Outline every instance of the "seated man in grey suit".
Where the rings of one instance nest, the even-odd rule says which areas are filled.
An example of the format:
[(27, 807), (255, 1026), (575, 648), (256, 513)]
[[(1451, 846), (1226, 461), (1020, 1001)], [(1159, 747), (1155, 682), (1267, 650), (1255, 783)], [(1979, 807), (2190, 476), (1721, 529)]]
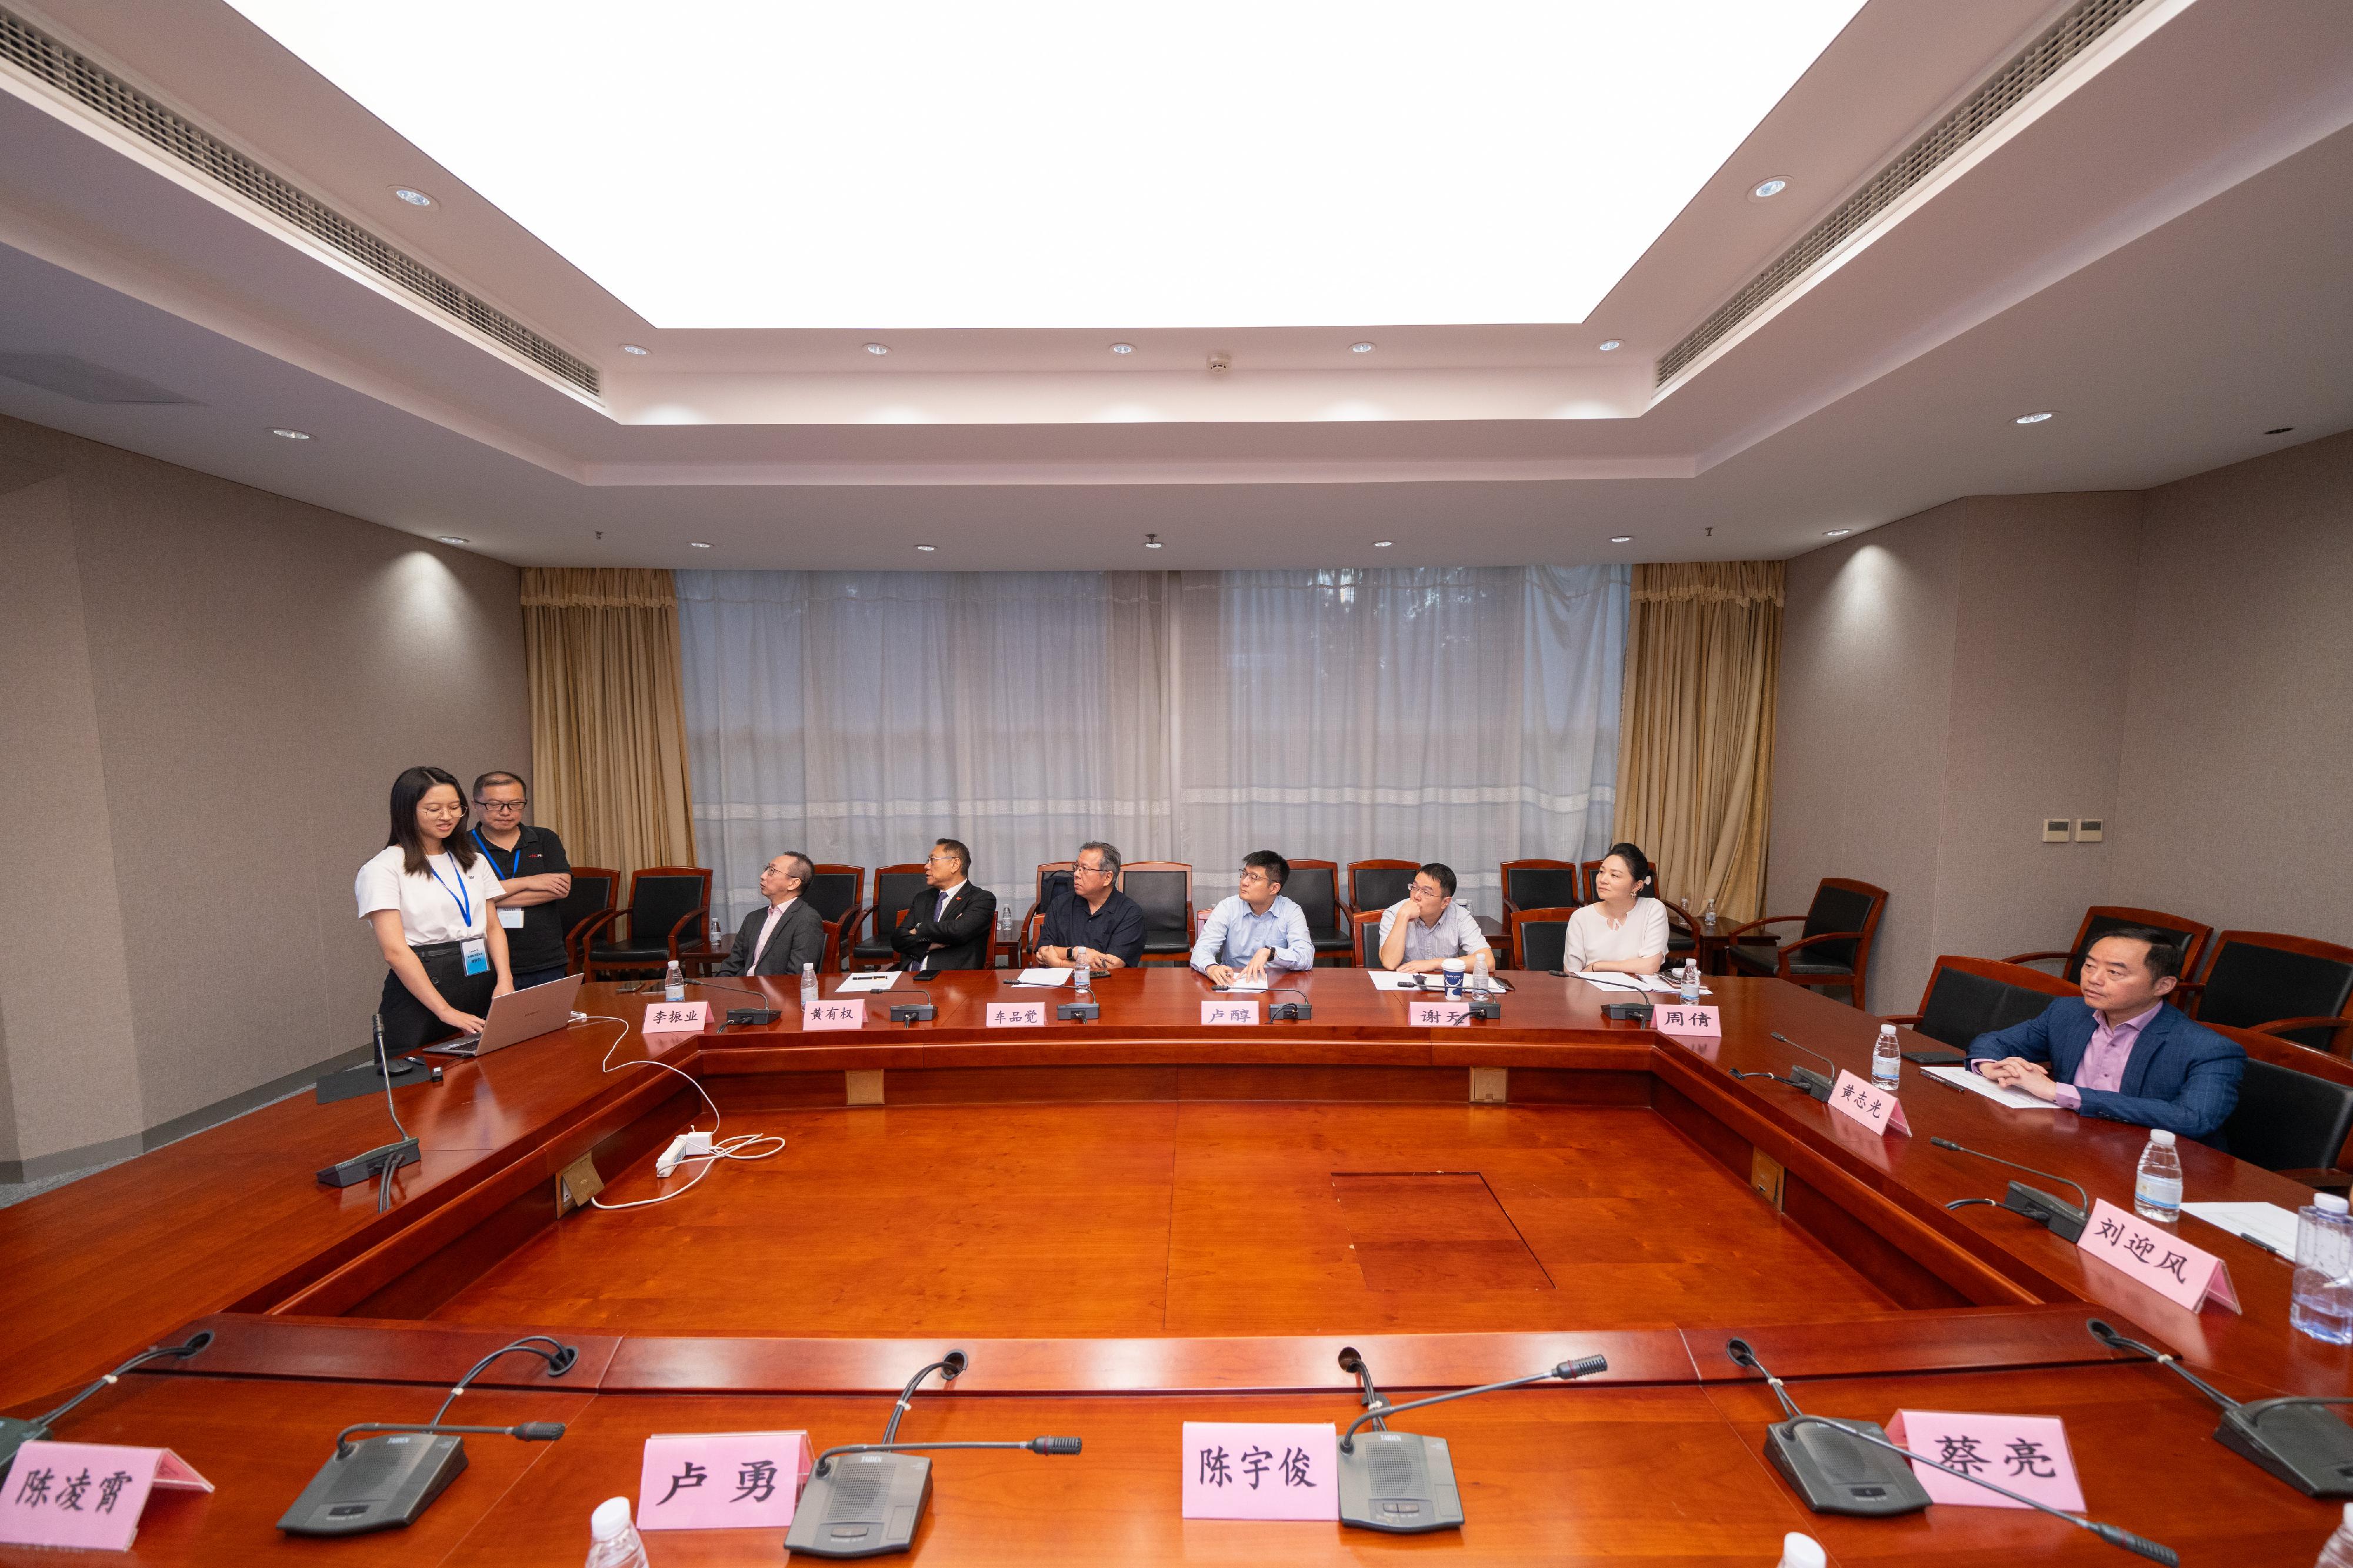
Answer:
[(713, 973), (719, 975), (798, 975), (804, 965), (821, 962), (825, 941), (822, 916), (800, 895), (814, 869), (812, 861), (802, 852), (790, 851), (772, 858), (760, 876), (760, 889), (769, 904), (748, 914), (737, 933), (731, 954)]

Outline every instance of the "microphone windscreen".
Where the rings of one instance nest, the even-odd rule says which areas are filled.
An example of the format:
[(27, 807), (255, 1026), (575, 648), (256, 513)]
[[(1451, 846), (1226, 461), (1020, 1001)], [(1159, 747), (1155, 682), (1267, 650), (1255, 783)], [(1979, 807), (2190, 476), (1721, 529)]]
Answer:
[(1075, 1436), (1040, 1436), (1032, 1440), (1029, 1446), (1033, 1451), (1042, 1455), (1072, 1455), (1082, 1452), (1082, 1438)]
[(525, 1441), (554, 1441), (565, 1436), (565, 1427), (563, 1423), (535, 1422), (518, 1425), (512, 1429), (513, 1436)]
[(1565, 1380), (1577, 1378), (1607, 1371), (1609, 1364), (1605, 1356), (1594, 1355), (1562, 1363), (1555, 1369), (1554, 1377)]

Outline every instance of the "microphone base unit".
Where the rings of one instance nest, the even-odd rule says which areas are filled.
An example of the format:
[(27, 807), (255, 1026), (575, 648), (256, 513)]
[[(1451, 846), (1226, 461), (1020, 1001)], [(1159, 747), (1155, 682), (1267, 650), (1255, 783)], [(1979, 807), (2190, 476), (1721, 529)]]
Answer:
[[(1855, 1440), (1832, 1427), (1788, 1421), (1768, 1426), (1766, 1456), (1813, 1512), (1869, 1517), (1892, 1517), (1925, 1510), (1932, 1500), (1905, 1459)], [(1884, 1440), (1884, 1429), (1873, 1423), (1854, 1420), (1845, 1424)]]
[(1271, 1004), (1269, 1009), (1269, 1021), (1310, 1021), (1313, 1016), (1312, 1004), (1303, 1001), (1287, 1004)]
[(1475, 1020), (1488, 1020), (1500, 1021), (1503, 1015), (1503, 1006), (1500, 1001), (1491, 995), (1475, 998), (1470, 1003), (1469, 1016)]
[(2226, 1410), (2214, 1436), (2221, 1445), (2309, 1497), (2330, 1500), (2353, 1499), (2353, 1428), (2322, 1405), (2286, 1400), (2253, 1402)]
[(729, 1026), (770, 1025), (778, 1021), (782, 1015), (778, 1011), (764, 1007), (742, 1007), (726, 1010), (723, 1022)]
[(2072, 1243), (2078, 1241), (2088, 1225), (2087, 1214), (2052, 1194), (2018, 1181), (2010, 1182), (2006, 1194), (1998, 1206), (2018, 1214), (2047, 1227), (2061, 1240)]
[(851, 1559), (908, 1552), (932, 1491), (932, 1461), (921, 1456), (902, 1453), (860, 1453), (839, 1456), (822, 1475), (812, 1473), (805, 1486), (784, 1543), (788, 1552), (821, 1558)]
[(1357, 1433), (1353, 1450), (1337, 1451), (1337, 1504), (1340, 1521), (1349, 1527), (1388, 1533), (1411, 1534), (1461, 1528), (1464, 1517), (1448, 1447), (1444, 1439), (1403, 1432), (1375, 1430)]
[(1652, 1004), (1643, 1001), (1606, 1002), (1600, 1010), (1604, 1018), (1638, 1022), (1648, 1026), (1653, 1016)]
[(1091, 1000), (1062, 1003), (1057, 1006), (1057, 1018), (1060, 1021), (1084, 1021), (1098, 1020), (1101, 1016), (1100, 1003)]
[(1798, 1088), (1818, 1101), (1828, 1103), (1831, 1099), (1832, 1085), (1830, 1078), (1794, 1063), (1789, 1070), (1792, 1086)]
[(928, 1002), (891, 1003), (888, 1013), (889, 1021), (892, 1023), (931, 1022), (936, 1018), (936, 1006)]
[(412, 1138), (387, 1144), (317, 1172), (317, 1179), (321, 1184), (338, 1188), (345, 1188), (380, 1177), (388, 1166), (394, 1169), (421, 1162), (421, 1150), (418, 1140)]
[(50, 1429), (40, 1423), (18, 1418), (0, 1416), (0, 1482), (5, 1480), (17, 1451), (25, 1443), (47, 1439)]
[(468, 1465), (461, 1439), (456, 1436), (406, 1433), (378, 1436), (353, 1443), (348, 1454), (332, 1455), (277, 1524), (281, 1532), (308, 1536), (346, 1536), (411, 1525)]

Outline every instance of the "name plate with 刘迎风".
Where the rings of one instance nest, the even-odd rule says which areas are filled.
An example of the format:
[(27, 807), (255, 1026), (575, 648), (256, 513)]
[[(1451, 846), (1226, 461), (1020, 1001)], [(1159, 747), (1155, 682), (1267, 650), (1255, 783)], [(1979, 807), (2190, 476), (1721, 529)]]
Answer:
[(2222, 1259), (2171, 1235), (2168, 1226), (2149, 1223), (2099, 1198), (2076, 1245), (2082, 1250), (2107, 1263), (2183, 1308), (2197, 1312), (2210, 1299), (2235, 1311), (2242, 1311)]

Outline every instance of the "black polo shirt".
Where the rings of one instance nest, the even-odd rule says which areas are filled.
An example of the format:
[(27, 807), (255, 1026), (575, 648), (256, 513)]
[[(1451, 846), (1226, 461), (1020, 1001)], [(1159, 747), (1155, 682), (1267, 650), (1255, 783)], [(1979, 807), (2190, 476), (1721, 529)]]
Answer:
[[(572, 869), (557, 835), (549, 829), (525, 825), (512, 852), (502, 850), (476, 824), (474, 830), (477, 849), (487, 858), (491, 870), (501, 881), (551, 873), (567, 873)], [(512, 973), (565, 967), (563, 902), (561, 899), (523, 908), (523, 927), (506, 931)]]
[(1099, 910), (1092, 910), (1074, 891), (1063, 891), (1050, 902), (1043, 921), (1039, 945), (1057, 947), (1082, 946), (1112, 954), (1130, 967), (1141, 963), (1145, 938), (1145, 920), (1140, 906), (1124, 892), (1113, 889)]

